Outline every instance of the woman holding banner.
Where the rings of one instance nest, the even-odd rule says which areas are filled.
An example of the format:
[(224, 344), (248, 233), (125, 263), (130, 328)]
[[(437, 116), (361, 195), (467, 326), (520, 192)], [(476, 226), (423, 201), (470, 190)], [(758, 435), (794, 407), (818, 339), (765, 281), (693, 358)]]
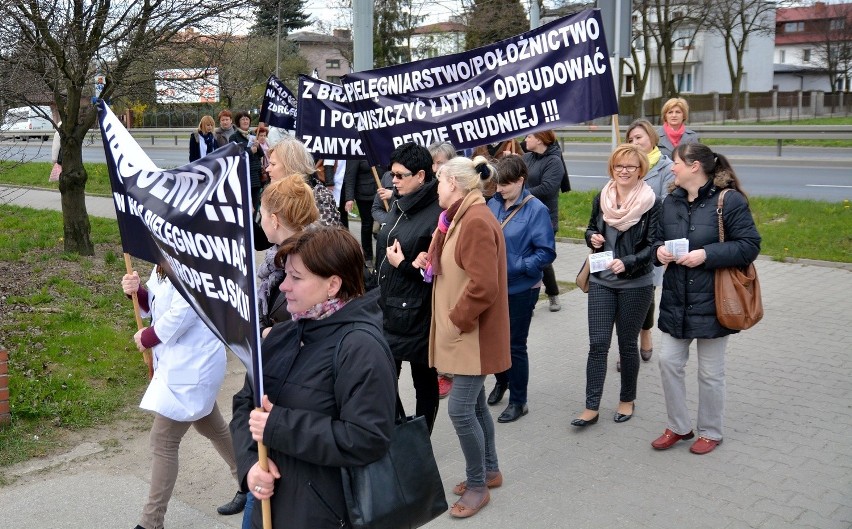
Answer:
[[(263, 343), (264, 392), (261, 409), (255, 409), (251, 387), (234, 398), (232, 427), (236, 446), (252, 446), (238, 454), (240, 478), (257, 500), (271, 500), (272, 528), (336, 529), (350, 526), (341, 477), (341, 467), (366, 465), (382, 457), (388, 449), (395, 416), (396, 396), (394, 365), (386, 354), (376, 290), (365, 293), (363, 253), (357, 240), (346, 230), (326, 227), (306, 230), (284, 242), (277, 255), (278, 264), (287, 274), (280, 288), (286, 297), (292, 321), (274, 327)], [(262, 441), (268, 450), (268, 471), (263, 470), (258, 462), (257, 444)], [(256, 505), (252, 514), (252, 528), (262, 527), (262, 512)]]
[(162, 529), (165, 515), (177, 478), (179, 445), (183, 437), (191, 426), (210, 440), (237, 480), (237, 466), (230, 433), (216, 403), (216, 398), (225, 374), (226, 359), (224, 345), (218, 340), (174, 287), (161, 267), (156, 266), (144, 288), (136, 271), (123, 276), (121, 285), (125, 295), (137, 294), (143, 317), (151, 317), (151, 325), (140, 330), (133, 337), (139, 351), (152, 348), (154, 363), (154, 374), (140, 404), (141, 408), (155, 413), (150, 435), (150, 446), (152, 454), (152, 466), (148, 500), (145, 505), (140, 522), (135, 529)]

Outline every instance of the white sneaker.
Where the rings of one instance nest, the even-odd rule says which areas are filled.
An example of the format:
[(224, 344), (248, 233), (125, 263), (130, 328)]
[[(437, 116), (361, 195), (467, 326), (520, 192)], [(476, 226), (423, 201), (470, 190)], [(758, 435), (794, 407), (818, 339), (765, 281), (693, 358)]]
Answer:
[(549, 308), (550, 312), (557, 312), (561, 310), (561, 305), (559, 301), (558, 296), (549, 296)]

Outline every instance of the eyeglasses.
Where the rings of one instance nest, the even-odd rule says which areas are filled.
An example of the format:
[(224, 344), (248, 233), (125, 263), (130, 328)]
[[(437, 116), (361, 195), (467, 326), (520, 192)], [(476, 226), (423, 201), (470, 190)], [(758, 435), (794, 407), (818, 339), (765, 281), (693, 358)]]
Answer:
[(628, 173), (632, 173), (636, 172), (639, 168), (639, 166), (633, 165), (615, 165), (613, 169), (617, 172), (627, 171)]
[(390, 173), (392, 177), (392, 178), (401, 179), (408, 177), (411, 177), (414, 173), (410, 172), (404, 173), (400, 173), (392, 172)]

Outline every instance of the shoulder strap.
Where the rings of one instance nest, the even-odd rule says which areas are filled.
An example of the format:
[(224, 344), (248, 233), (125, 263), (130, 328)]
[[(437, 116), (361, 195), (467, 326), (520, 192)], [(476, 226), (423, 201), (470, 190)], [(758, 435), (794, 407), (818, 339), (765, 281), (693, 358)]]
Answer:
[(505, 226), (518, 211), (530, 200), (535, 197), (531, 194), (526, 196), (523, 201), (503, 220), (501, 224), (501, 228), (504, 228)]
[[(380, 345), (384, 351), (393, 371), (396, 372), (396, 365), (389, 347), (383, 337), (378, 336), (374, 331), (372, 327), (354, 322), (351, 327), (344, 332), (337, 344), (332, 359), (332, 377), (333, 383), (336, 382), (339, 365), (338, 360), (340, 349), (343, 341), (347, 335), (358, 330), (365, 332), (373, 337)], [(405, 414), (400, 398), (398, 390), (396, 392), (396, 413), (398, 418), (404, 418)]]
[(719, 238), (719, 242), (724, 242), (725, 238), (723, 220), (723, 203), (725, 194), (730, 190), (730, 188), (726, 188), (719, 193), (717, 205), (718, 224)]

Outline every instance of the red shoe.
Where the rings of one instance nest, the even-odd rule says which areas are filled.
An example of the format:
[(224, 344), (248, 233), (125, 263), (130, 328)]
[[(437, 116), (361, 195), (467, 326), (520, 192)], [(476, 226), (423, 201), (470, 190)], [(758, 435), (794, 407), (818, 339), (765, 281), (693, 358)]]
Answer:
[(690, 449), (691, 452), (695, 454), (702, 455), (712, 452), (721, 442), (721, 440), (715, 440), (699, 436), (697, 440), (693, 444)]
[(453, 379), (442, 375), (438, 375), (439, 397), (442, 399), (448, 396), (452, 388)]
[(666, 429), (663, 435), (654, 440), (651, 444), (654, 449), (661, 450), (665, 450), (670, 448), (679, 441), (691, 439), (694, 437), (694, 433), (691, 431), (686, 434), (682, 435), (674, 433), (670, 429)]

